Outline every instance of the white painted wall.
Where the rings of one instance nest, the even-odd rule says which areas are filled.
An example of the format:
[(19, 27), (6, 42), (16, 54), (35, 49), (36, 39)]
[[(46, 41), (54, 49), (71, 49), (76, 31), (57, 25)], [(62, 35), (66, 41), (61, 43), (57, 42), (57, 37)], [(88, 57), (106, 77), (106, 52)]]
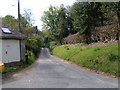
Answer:
[(3, 39), (2, 42), (2, 62), (7, 63), (20, 61), (20, 51), (19, 40), (5, 39)]

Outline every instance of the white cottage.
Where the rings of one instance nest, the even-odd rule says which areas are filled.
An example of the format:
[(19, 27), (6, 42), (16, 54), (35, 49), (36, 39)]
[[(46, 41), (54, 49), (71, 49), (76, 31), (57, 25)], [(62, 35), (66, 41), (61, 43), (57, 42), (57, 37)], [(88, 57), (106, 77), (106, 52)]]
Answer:
[(14, 30), (7, 26), (6, 24), (2, 23), (2, 21), (0, 21), (0, 45), (1, 47), (0, 52), (1, 56), (0, 54), (0, 60), (4, 63), (19, 62), (21, 61), (19, 60), (25, 60), (25, 45), (24, 40), (26, 37), (22, 34), (20, 33), (16, 30)]

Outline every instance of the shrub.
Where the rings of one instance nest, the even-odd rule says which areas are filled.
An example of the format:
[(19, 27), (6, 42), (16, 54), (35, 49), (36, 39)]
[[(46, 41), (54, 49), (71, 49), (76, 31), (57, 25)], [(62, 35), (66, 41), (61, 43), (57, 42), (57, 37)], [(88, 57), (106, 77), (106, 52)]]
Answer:
[(36, 58), (34, 54), (35, 53), (30, 52), (32, 51), (27, 51), (28, 55), (28, 63), (31, 64), (36, 60)]
[(100, 48), (95, 48), (94, 51), (96, 51), (100, 50)]
[(108, 55), (108, 59), (111, 61), (120, 60), (118, 55), (116, 55), (111, 53)]
[(35, 56), (39, 56), (38, 55), (41, 49), (42, 45), (42, 40), (40, 38), (33, 36), (35, 37), (29, 37), (26, 41), (26, 49), (29, 51), (33, 52), (35, 55)]
[(58, 47), (58, 43), (56, 41), (52, 41), (49, 43), (49, 47), (48, 47), (50, 50), (51, 52), (57, 45)]

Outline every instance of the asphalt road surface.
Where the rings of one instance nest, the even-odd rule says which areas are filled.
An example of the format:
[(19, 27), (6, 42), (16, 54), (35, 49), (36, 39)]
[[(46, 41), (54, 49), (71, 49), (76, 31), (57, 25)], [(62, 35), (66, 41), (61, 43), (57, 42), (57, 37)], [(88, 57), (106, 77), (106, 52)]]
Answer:
[(3, 80), (3, 84), (2, 87), (5, 88), (118, 88), (118, 80), (115, 78), (113, 78), (106, 76), (98, 74), (97, 73), (86, 70), (85, 69), (73, 64), (71, 64), (66, 61), (64, 61), (55, 57), (50, 54), (48, 49), (47, 48), (43, 48), (41, 51), (41, 53), (38, 60), (32, 65), (26, 69), (20, 72), (14, 74), (10, 77), (6, 79)]

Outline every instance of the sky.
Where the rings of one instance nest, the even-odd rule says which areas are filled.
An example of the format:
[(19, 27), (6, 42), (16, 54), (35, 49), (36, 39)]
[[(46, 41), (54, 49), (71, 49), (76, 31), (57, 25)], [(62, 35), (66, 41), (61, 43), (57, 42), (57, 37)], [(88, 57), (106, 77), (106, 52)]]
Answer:
[[(32, 11), (35, 22), (35, 24), (33, 25), (38, 26), (38, 29), (41, 30), (42, 28), (42, 21), (40, 19), (43, 14), (44, 11), (48, 10), (48, 7), (51, 5), (56, 6), (60, 6), (62, 4), (66, 5), (64, 6), (71, 5), (77, 0), (20, 0), (20, 13), (23, 14), (24, 9), (31, 9)], [(18, 0), (0, 0), (1, 1), (0, 4), (0, 17), (3, 17), (7, 15), (11, 15), (15, 17), (16, 19), (18, 16), (18, 6), (17, 8), (18, 4)]]

